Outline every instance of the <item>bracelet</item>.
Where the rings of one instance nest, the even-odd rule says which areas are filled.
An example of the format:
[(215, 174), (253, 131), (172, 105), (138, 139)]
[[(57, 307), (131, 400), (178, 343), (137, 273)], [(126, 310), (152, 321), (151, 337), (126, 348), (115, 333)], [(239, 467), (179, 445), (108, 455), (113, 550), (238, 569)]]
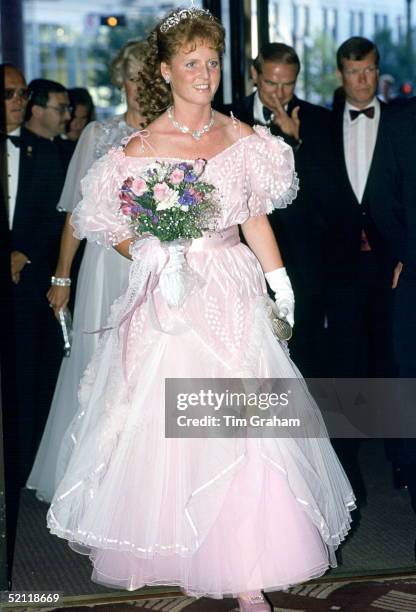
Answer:
[(52, 276), (51, 279), (51, 285), (54, 286), (68, 287), (71, 286), (71, 279), (69, 278)]

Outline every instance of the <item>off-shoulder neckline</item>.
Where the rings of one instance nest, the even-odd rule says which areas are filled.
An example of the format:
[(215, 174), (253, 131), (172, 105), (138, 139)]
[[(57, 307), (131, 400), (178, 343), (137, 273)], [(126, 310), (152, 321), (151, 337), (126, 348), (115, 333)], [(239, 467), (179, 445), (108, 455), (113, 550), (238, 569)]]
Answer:
[[(161, 156), (157, 155), (145, 156), (136, 156), (126, 155), (123, 148), (121, 150), (122, 154), (126, 160), (135, 159), (142, 159), (147, 160), (151, 159), (164, 160), (176, 161), (187, 162), (192, 162), (197, 158), (185, 158), (173, 156)], [(252, 131), (254, 132), (240, 138), (230, 145), (221, 151), (206, 160), (208, 163), (220, 157), (227, 152), (231, 150), (243, 141), (258, 135), (256, 131)]]

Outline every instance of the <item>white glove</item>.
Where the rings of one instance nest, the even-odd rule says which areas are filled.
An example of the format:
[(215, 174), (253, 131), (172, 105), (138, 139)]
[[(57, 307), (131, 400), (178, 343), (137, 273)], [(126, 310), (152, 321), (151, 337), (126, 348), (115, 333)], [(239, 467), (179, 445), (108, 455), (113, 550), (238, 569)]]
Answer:
[(169, 255), (169, 259), (162, 271), (160, 276), (159, 283), (161, 291), (169, 306), (178, 307), (182, 305), (189, 290), (189, 280), (187, 277), (187, 263), (185, 257), (186, 247), (181, 244), (169, 244), (167, 248)]
[(285, 267), (281, 267), (265, 274), (266, 281), (271, 289), (275, 294), (275, 300), (279, 313), (279, 317), (285, 318), (292, 327), (294, 326), (294, 310), (295, 302), (294, 295), (290, 280), (287, 274)]

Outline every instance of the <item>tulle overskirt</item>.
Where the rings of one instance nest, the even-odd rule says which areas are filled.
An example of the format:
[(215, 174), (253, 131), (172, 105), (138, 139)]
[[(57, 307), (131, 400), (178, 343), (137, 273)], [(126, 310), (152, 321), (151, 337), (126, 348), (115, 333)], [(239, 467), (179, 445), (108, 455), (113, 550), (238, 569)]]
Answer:
[[(274, 337), (267, 314), (265, 286), (258, 262), (246, 247), (240, 244), (217, 252), (189, 252), (189, 262), (205, 281), (204, 286), (188, 297), (182, 309), (168, 309), (158, 289), (135, 309), (141, 272), (139, 263), (132, 263), (128, 293), (115, 303), (99, 347), (84, 376), (80, 390), (80, 408), (65, 437), (67, 469), (55, 495), (47, 518), (50, 531), (68, 540), (73, 548), (90, 556), (94, 566), (93, 579), (110, 586), (132, 589), (155, 584), (180, 585), (186, 592), (198, 596), (222, 597), (253, 589), (279, 589), (322, 574), (329, 565), (336, 565), (334, 552), (347, 533), (354, 504), (354, 495), (327, 437), (313, 438), (207, 439), (165, 438), (165, 378), (211, 378), (237, 377), (301, 379), (286, 350)], [(324, 428), (319, 410), (304, 384), (304, 393), (295, 408), (297, 415)]]

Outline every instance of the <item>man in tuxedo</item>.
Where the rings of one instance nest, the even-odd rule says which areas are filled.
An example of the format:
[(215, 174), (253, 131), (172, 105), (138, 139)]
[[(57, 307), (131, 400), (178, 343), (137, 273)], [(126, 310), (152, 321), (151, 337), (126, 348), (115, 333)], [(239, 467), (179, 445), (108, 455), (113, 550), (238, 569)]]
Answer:
[(323, 247), (321, 209), (323, 202), (328, 196), (330, 153), (330, 114), (328, 110), (299, 99), (294, 93), (300, 69), (300, 61), (294, 49), (282, 43), (269, 43), (264, 45), (251, 67), (251, 74), (257, 90), (231, 109), (237, 118), (251, 125), (260, 124), (268, 126), (273, 134), (280, 136), (294, 149), (295, 165), (300, 181), (300, 189), (296, 201), (287, 209), (274, 211), (270, 218), (287, 269), (293, 285), (296, 300), (294, 333), (290, 345), (291, 355), (303, 374), (310, 377), (324, 375), (324, 353), (323, 324), (324, 320), (323, 297), (325, 281), (325, 269), (323, 263)]
[[(396, 263), (393, 276), (394, 300), (393, 338), (394, 354), (399, 376), (405, 379), (416, 379), (416, 175), (414, 166), (416, 157), (416, 97), (401, 105), (392, 105), (388, 126), (383, 135), (383, 156), (377, 160), (377, 171), (384, 179), (373, 186), (374, 194), (382, 204), (374, 212), (374, 222), (388, 245)], [(404, 483), (408, 486), (412, 507), (416, 514), (416, 431), (405, 430), (402, 439), (398, 441), (394, 450), (394, 460)], [(407, 415), (414, 415), (414, 380), (411, 386), (401, 385), (402, 392), (397, 405), (398, 418), (401, 411), (407, 411)]]
[(394, 261), (388, 244), (374, 224), (373, 215), (381, 205), (379, 198), (374, 196), (373, 184), (381, 184), (383, 179), (377, 172), (377, 159), (383, 155), (382, 135), (389, 120), (389, 113), (385, 104), (379, 101), (376, 96), (379, 68), (379, 53), (373, 42), (361, 37), (352, 37), (341, 45), (337, 53), (337, 64), (346, 100), (333, 111), (332, 124), (333, 143), (335, 149), (333, 182), (337, 193), (330, 207), (325, 210), (328, 225), (327, 250), (327, 264), (329, 275), (328, 306), (328, 324), (331, 362), (333, 366), (332, 375), (340, 377), (389, 377), (395, 375), (392, 340), (393, 294), (391, 284)]
[(19, 127), (23, 120), (28, 94), (24, 78), (20, 71), (10, 64), (0, 64), (0, 98), (2, 102), (0, 109), (0, 218), (0, 322), (0, 386), (3, 439), (7, 540), (7, 560), (9, 585), (11, 581), (20, 492), (18, 485), (18, 451), (16, 447), (17, 433), (17, 422), (15, 388), (14, 348), (12, 292), (12, 286), (10, 274), (10, 236), (6, 186), (9, 180), (8, 173), (8, 160), (12, 143), (5, 137)]
[[(383, 135), (389, 120), (389, 112), (386, 105), (376, 98), (379, 69), (379, 52), (371, 41), (361, 37), (352, 37), (344, 42), (337, 51), (337, 66), (346, 100), (333, 109), (332, 128), (334, 151), (334, 170), (332, 176), (334, 195), (332, 203), (325, 211), (327, 225), (326, 254), (326, 265), (328, 272), (327, 314), (330, 364), (332, 368), (330, 374), (335, 377), (359, 378), (376, 377), (394, 377), (396, 370), (394, 361), (392, 337), (393, 307), (392, 277), (394, 260), (388, 244), (374, 222), (374, 216), (383, 204), (381, 198), (375, 194), (374, 185), (383, 185), (383, 174), (377, 171), (378, 161), (384, 154)], [(334, 445), (359, 499), (364, 502), (366, 495), (357, 460), (359, 441), (354, 439), (339, 439), (334, 441)]]
[[(28, 98), (23, 77), (15, 68), (11, 67), (6, 72), (6, 87), (13, 91), (7, 110), (7, 145), (10, 150), (8, 180), (4, 190), (8, 192), (8, 215), (11, 234), (11, 276), (13, 283), (13, 297), (15, 324), (16, 379), (20, 473), (19, 483), (23, 485), (32, 464), (47, 416), (62, 355), (62, 345), (59, 326), (48, 307), (46, 298), (58, 253), (63, 217), (56, 209), (73, 146), (59, 137), (64, 131), (70, 114), (68, 94), (63, 86), (52, 81), (37, 79), (30, 84)], [(21, 122), (26, 101), (27, 124), (20, 128)]]

